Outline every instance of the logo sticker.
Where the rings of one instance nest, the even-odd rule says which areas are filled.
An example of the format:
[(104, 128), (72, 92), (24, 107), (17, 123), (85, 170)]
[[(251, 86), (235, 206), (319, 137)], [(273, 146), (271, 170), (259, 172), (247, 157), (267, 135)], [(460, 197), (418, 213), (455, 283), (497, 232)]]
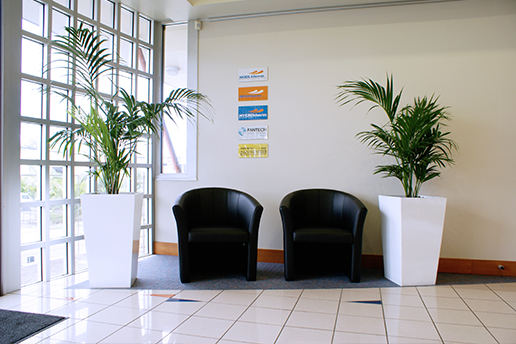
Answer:
[(255, 68), (247, 68), (239, 69), (238, 74), (239, 83), (240, 82), (264, 81), (268, 81), (268, 71), (267, 67), (257, 67)]
[(264, 106), (239, 106), (238, 109), (238, 120), (264, 120), (268, 119), (268, 106), (266, 105)]
[(254, 87), (241, 87), (237, 90), (239, 91), (238, 98), (239, 101), (253, 101), (268, 100), (268, 86), (256, 86)]

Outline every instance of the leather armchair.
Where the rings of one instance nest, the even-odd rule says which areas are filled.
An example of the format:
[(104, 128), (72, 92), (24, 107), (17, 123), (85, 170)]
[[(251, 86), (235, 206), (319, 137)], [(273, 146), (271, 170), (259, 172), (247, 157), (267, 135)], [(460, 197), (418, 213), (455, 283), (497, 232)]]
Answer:
[(340, 191), (324, 189), (306, 189), (292, 192), (284, 197), (280, 204), (280, 212), (283, 224), (284, 238), (284, 259), (285, 263), (284, 270), (286, 281), (294, 281), (295, 273), (294, 255), (297, 245), (302, 243), (308, 245), (312, 243), (337, 244), (350, 247), (350, 256), (351, 266), (349, 275), (351, 282), (359, 282), (361, 271), (362, 241), (363, 227), (367, 212), (367, 209), (362, 202), (353, 195)]
[(200, 188), (186, 192), (178, 198), (172, 208), (177, 223), (180, 276), (181, 283), (188, 283), (191, 279), (191, 246), (199, 243), (213, 245), (228, 243), (241, 244), (245, 247), (246, 277), (248, 281), (256, 281), (258, 230), (263, 208), (259, 202), (251, 196), (241, 191), (224, 188)]

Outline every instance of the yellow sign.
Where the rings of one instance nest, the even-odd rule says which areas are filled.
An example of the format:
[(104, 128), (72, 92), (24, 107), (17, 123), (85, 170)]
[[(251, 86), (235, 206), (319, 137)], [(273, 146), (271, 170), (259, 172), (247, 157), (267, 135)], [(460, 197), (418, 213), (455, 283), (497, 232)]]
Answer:
[(268, 144), (239, 144), (238, 147), (238, 153), (240, 158), (264, 158), (268, 157)]
[(268, 100), (268, 86), (254, 86), (252, 87), (241, 87), (237, 90), (239, 91), (238, 98), (239, 101), (253, 101)]

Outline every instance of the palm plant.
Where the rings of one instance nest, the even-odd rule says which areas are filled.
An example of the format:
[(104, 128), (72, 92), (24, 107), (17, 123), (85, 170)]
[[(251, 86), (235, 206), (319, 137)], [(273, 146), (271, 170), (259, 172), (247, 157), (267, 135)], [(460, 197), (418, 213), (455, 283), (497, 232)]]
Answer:
[(137, 151), (137, 143), (150, 134), (158, 134), (162, 127), (162, 117), (166, 115), (173, 120), (175, 115), (181, 118), (194, 116), (195, 112), (208, 118), (212, 109), (208, 98), (204, 95), (185, 88), (175, 89), (163, 102), (153, 103), (139, 101), (123, 89), (118, 89), (113, 96), (104, 96), (96, 88), (101, 77), (111, 72), (111, 56), (103, 45), (106, 40), (97, 33), (81, 26), (78, 28), (66, 27), (67, 35), (59, 36), (51, 43), (62, 57), (60, 61), (65, 64), (65, 68), (75, 75), (75, 91), (85, 94), (89, 102), (87, 108), (81, 107), (76, 99), (63, 92), (59, 93), (70, 105), (69, 113), (80, 126), (75, 129), (67, 128), (56, 133), (49, 140), (51, 147), (57, 147), (65, 153), (73, 154), (75, 145), (88, 147), (90, 151), (88, 157), (95, 167), (91, 173), (99, 179), (109, 194), (119, 194), (124, 176), (129, 174), (129, 165)]
[(386, 88), (371, 80), (348, 81), (338, 87), (339, 91), (336, 100), (341, 106), (350, 103), (359, 104), (365, 102), (374, 103), (370, 109), (379, 107), (386, 112), (389, 122), (383, 125), (370, 124), (374, 128), (369, 131), (363, 131), (357, 134), (361, 141), (382, 155), (394, 158), (394, 163), (376, 166), (374, 173), (397, 178), (402, 184), (406, 197), (418, 197), (422, 184), (442, 174), (438, 169), (454, 163), (451, 154), (453, 149), (457, 149), (456, 143), (448, 137), (450, 133), (442, 131), (445, 124), (450, 118), (446, 107), (440, 106), (437, 102), (439, 97), (432, 97), (415, 98), (413, 103), (398, 110), (403, 89), (395, 96), (393, 89), (392, 75), (387, 77)]

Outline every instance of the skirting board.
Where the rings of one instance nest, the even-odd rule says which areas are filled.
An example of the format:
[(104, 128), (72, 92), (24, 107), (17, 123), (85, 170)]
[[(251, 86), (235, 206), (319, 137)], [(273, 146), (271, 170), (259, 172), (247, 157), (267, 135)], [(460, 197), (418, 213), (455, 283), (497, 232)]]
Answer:
[[(478, 260), (470, 259), (440, 258), (438, 271), (444, 273), (470, 274), (477, 275), (515, 276), (516, 276), (516, 262), (510, 261)], [(283, 263), (283, 250), (262, 249), (258, 249), (258, 261), (270, 263)], [(362, 268), (371, 269), (383, 269), (383, 257), (380, 255), (364, 254), (362, 257)], [(178, 255), (178, 248), (176, 243), (154, 242), (154, 253), (165, 255)]]

